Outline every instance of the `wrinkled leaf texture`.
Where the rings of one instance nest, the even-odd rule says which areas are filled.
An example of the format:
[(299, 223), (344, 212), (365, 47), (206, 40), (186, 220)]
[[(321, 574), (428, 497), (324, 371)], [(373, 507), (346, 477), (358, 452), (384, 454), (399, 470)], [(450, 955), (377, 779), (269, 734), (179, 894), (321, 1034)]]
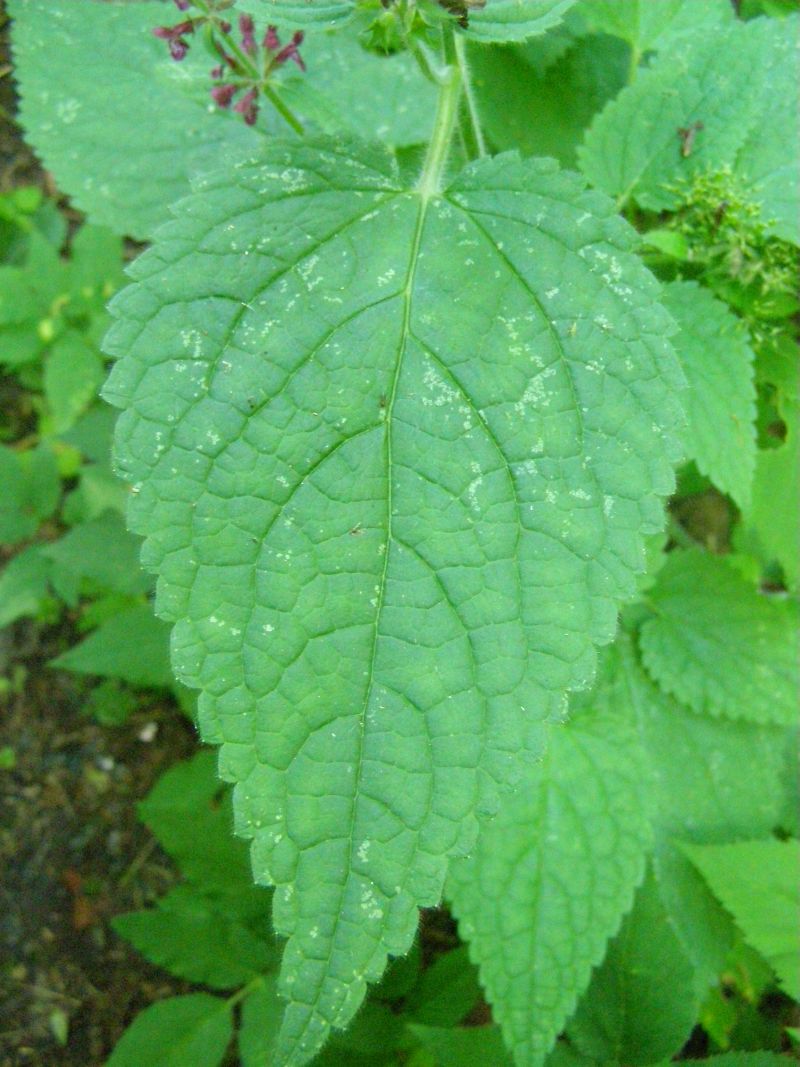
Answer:
[(289, 1003), (277, 1054), (279, 1063), (307, 1063), (332, 1026), (345, 1025), (391, 955), (409, 950), (419, 906), (439, 902), (448, 856), (465, 852), (476, 835), (476, 814), (496, 807), (498, 783), (509, 783), (541, 746), (542, 721), (563, 716), (566, 689), (588, 685), (594, 666), (593, 644), (613, 638), (618, 600), (630, 596), (643, 561), (642, 534), (662, 525), (661, 496), (671, 491), (680, 375), (667, 337), (673, 324), (658, 302), (658, 286), (632, 253), (637, 238), (606, 199), (551, 162), (505, 155), (469, 166), (437, 197), (406, 189), (384, 150), (328, 141), (274, 146), (252, 162), (204, 178), (132, 271), (137, 283), (118, 297), (108, 351), (119, 358), (106, 393), (120, 407), (117, 463), (136, 491), (130, 520), (147, 537), (143, 561), (158, 572), (158, 611), (174, 623), (173, 660), (180, 679), (199, 689), (204, 739), (222, 744), (221, 773), (235, 782), (237, 832), (251, 838), (255, 878), (276, 884), (275, 929), (289, 937), (280, 986)]

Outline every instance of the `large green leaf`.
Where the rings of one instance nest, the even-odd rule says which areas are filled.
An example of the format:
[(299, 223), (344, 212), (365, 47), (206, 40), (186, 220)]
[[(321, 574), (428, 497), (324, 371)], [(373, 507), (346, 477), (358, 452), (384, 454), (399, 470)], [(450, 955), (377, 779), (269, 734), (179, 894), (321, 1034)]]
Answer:
[[(255, 151), (265, 135), (286, 127), (271, 108), (264, 106), (257, 129), (246, 127), (237, 115), (215, 110), (209, 100), (211, 58), (198, 39), (180, 64), (170, 60), (163, 42), (152, 37), (152, 27), (178, 20), (174, 7), (159, 2), (107, 3), (89, 0), (77, 5), (69, 0), (12, 0), (10, 11), (14, 19), (15, 72), (22, 96), (20, 116), (27, 135), (62, 188), (89, 217), (118, 231), (146, 239), (168, 215), (168, 205), (187, 193), (190, 174)], [(326, 132), (346, 129), (401, 145), (421, 142), (428, 136), (433, 110), (433, 92), (408, 54), (384, 59), (367, 53), (352, 39), (315, 32), (302, 44), (308, 74), (287, 68), (281, 71), (286, 99), (310, 122)], [(266, 5), (259, 0), (242, 3), (262, 23)]]
[(640, 640), (643, 658), (648, 670), (663, 688), (697, 711), (755, 721), (793, 724), (796, 719), (798, 683), (797, 615), (793, 603), (760, 594), (720, 558), (695, 550), (671, 553), (648, 597), (654, 616), (642, 625)]
[(289, 937), (281, 988), (290, 1000), (281, 1054), (303, 1063), (333, 1025), (345, 1024), (390, 954), (408, 951), (419, 905), (438, 902), (449, 855), (465, 851), (475, 834), (475, 813), (495, 805), (496, 785), (521, 773), (529, 749), (538, 750), (543, 719), (562, 715), (565, 689), (586, 684), (594, 668), (593, 644), (613, 637), (618, 599), (631, 595), (643, 557), (642, 534), (662, 524), (660, 496), (671, 487), (677, 372), (656, 284), (630, 252), (636, 237), (607, 202), (550, 162), (498, 157), (467, 168), (440, 197), (406, 189), (383, 151), (325, 143), (276, 147), (251, 164), (207, 178), (133, 270), (138, 282), (118, 299), (108, 349), (120, 358), (107, 387), (108, 398), (127, 409), (118, 422), (118, 461), (134, 488), (132, 525), (147, 535), (144, 562), (160, 572), (159, 611), (174, 621), (173, 660), (181, 680), (201, 689), (200, 716), (205, 739), (223, 744), (222, 771), (236, 782), (238, 832), (252, 837), (255, 877), (276, 883), (275, 928)]
[(649, 773), (634, 723), (618, 710), (614, 686), (603, 688), (593, 712), (552, 727), (545, 761), (534, 768), (481, 836), (471, 857), (454, 865), (448, 887), (462, 934), (480, 965), (483, 984), (518, 1066), (531, 1067), (542, 1062), (588, 984), (593, 966), (601, 961), (608, 940), (631, 905), (634, 889), (644, 875), (645, 859), (652, 839)]
[(800, 845), (797, 840), (780, 841), (773, 838), (707, 846), (687, 845), (685, 851), (742, 930), (747, 941), (762, 954), (774, 969), (787, 993), (796, 999), (800, 999), (800, 961), (797, 950), (800, 939)]
[(741, 508), (749, 502), (756, 459), (754, 356), (749, 344), (745, 327), (721, 302), (695, 282), (675, 281), (665, 287), (664, 302), (681, 328), (674, 342), (689, 384), (685, 402), (687, 414), (686, 453), (718, 488), (730, 494)]

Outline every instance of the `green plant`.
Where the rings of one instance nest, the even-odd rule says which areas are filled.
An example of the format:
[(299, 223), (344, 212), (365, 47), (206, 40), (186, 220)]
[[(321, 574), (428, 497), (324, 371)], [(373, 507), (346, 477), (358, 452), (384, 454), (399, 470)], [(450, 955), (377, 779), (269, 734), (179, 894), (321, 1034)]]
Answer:
[[(118, 408), (117, 465), (134, 490), (129, 521), (144, 538), (143, 562), (159, 575), (157, 610), (173, 624), (172, 664), (181, 682), (198, 689), (202, 736), (221, 747), (220, 774), (232, 783), (236, 832), (250, 839), (255, 881), (273, 886), (273, 927), (287, 941), (277, 987), (286, 1006), (265, 997), (257, 1018), (270, 1042), (251, 1062), (303, 1065), (355, 1016), (369, 984), (412, 948), (419, 907), (449, 900), (513, 1061), (657, 1063), (679, 1052), (699, 1019), (720, 1048), (734, 1031), (704, 1006), (744, 939), (772, 961), (789, 994), (783, 963), (702, 858), (710, 847), (795, 834), (788, 768), (796, 686), (796, 520), (788, 488), (796, 483), (793, 271), (797, 271), (796, 106), (793, 42), (798, 14), (740, 20), (727, 0), (454, 2), (178, 0), (178, 22), (166, 28), (162, 4), (58, 4), (12, 0), (23, 125), (64, 188), (94, 220), (154, 243), (128, 270), (134, 282), (115, 299), (105, 350), (118, 359), (104, 393)], [(231, 1007), (253, 1003), (257, 987), (237, 982), (232, 999), (155, 1006), (122, 1042), (117, 1062), (219, 1063), (228, 1045)], [(390, 1048), (380, 1039), (372, 1062), (469, 1063), (467, 1050)], [(152, 1045), (172, 1026), (197, 1031), (199, 1044), (167, 1058)], [(579, 174), (537, 154), (540, 135)], [(684, 456), (666, 535), (664, 504)], [(121, 50), (129, 59), (109, 88), (110, 65)], [(209, 79), (203, 39), (218, 63)], [(526, 107), (539, 117), (521, 134)]]

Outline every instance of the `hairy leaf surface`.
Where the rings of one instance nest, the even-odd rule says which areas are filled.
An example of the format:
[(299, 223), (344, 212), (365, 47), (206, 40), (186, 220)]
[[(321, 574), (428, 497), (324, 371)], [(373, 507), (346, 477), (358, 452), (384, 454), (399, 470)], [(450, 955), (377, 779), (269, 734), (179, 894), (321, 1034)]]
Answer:
[(609, 686), (591, 713), (552, 727), (544, 761), (532, 768), (481, 836), (471, 857), (453, 866), (446, 893), (452, 901), (462, 937), (469, 942), (481, 968), (482, 980), (518, 1066), (541, 1064), (589, 981), (592, 967), (601, 961), (607, 943), (632, 903), (634, 889), (643, 876), (646, 855), (652, 840), (651, 798), (645, 754), (630, 716), (620, 715)]
[(790, 603), (761, 595), (720, 558), (698, 551), (671, 553), (648, 597), (656, 614), (641, 627), (640, 642), (645, 665), (659, 684), (694, 710), (732, 718), (791, 725), (795, 721), (798, 680), (796, 612)]
[(665, 286), (664, 302), (681, 328), (674, 342), (690, 387), (684, 401), (687, 414), (686, 443), (687, 456), (696, 462), (698, 469), (743, 507), (749, 502), (756, 458), (754, 355), (748, 341), (746, 329), (724, 304), (695, 282), (676, 281)]
[(546, 160), (527, 164), (510, 155), (473, 165), (432, 200), (404, 187), (383, 151), (326, 144), (277, 146), (261, 158), (205, 180), (133, 271), (138, 283), (120, 296), (108, 348), (121, 358), (107, 386), (107, 397), (127, 409), (118, 422), (118, 464), (137, 490), (130, 517), (147, 538), (143, 559), (160, 573), (158, 609), (176, 623), (172, 655), (180, 678), (201, 690), (201, 722), (206, 740), (224, 744), (221, 767), (235, 781), (238, 831), (252, 838), (256, 878), (277, 883), (275, 923), (289, 937), (282, 988), (290, 1000), (281, 1054), (298, 1063), (311, 1056), (332, 1024), (345, 1024), (390, 954), (408, 951), (419, 905), (438, 902), (448, 855), (465, 851), (475, 834), (475, 815), (495, 805), (496, 783), (520, 774), (527, 750), (539, 748), (543, 719), (562, 715), (565, 689), (587, 684), (594, 664), (593, 643), (611, 640), (618, 599), (631, 594), (643, 558), (642, 533), (662, 524), (660, 498), (672, 482), (670, 433), (680, 381), (656, 284), (629, 251), (636, 238), (605, 200)]

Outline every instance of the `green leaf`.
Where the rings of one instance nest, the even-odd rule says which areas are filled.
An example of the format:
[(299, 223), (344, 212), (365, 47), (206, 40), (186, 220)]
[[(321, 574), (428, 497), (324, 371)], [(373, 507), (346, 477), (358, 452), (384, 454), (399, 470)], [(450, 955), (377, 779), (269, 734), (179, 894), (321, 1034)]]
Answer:
[(466, 35), (471, 39), (487, 43), (521, 41), (544, 32), (560, 23), (565, 13), (574, 4), (576, 0), (490, 0), (483, 6), (470, 10)]
[(53, 0), (11, 0), (9, 11), (14, 21), (13, 42), (16, 75), (21, 91), (20, 119), (27, 135), (61, 187), (90, 218), (118, 232), (145, 239), (166, 216), (166, 206), (186, 193), (190, 172), (241, 151), (253, 150), (261, 138), (233, 116), (208, 116), (208, 57), (201, 48), (192, 49), (181, 65), (170, 61), (163, 43), (152, 36), (151, 30), (176, 14), (161, 3), (112, 4), (96, 2), (54, 4)]
[(637, 894), (633, 910), (626, 918), (603, 963), (594, 974), (589, 990), (567, 1028), (568, 1035), (583, 1053), (603, 1062), (624, 1064), (639, 1067), (670, 1056), (681, 1048), (694, 1025), (699, 1005), (693, 989), (693, 970), (664, 909), (654, 880), (650, 877)]
[(744, 511), (743, 524), (748, 534), (755, 537), (757, 547), (766, 564), (775, 560), (781, 564), (788, 587), (796, 588), (800, 579), (800, 510), (795, 506), (800, 496), (800, 454), (797, 431), (798, 409), (796, 405), (787, 403), (784, 417), (787, 429), (785, 442), (777, 448), (758, 451), (750, 506)]
[(0, 446), (0, 483), (2, 490), (0, 497), (0, 543), (13, 543), (25, 540), (34, 534), (42, 521), (50, 517), (57, 506), (61, 487), (55, 456), (49, 448), (42, 446), (26, 452), (18, 452), (9, 448)]
[(655, 837), (654, 870), (661, 900), (695, 970), (695, 989), (700, 997), (716, 983), (737, 935), (734, 926), (681, 852), (673, 844), (675, 838), (703, 843), (727, 841), (769, 833), (780, 821), (786, 801), (785, 777), (794, 760), (795, 742), (792, 730), (700, 716), (685, 708), (655, 686), (636, 661), (627, 637), (621, 637), (608, 656), (607, 674), (596, 692), (584, 698), (588, 707), (609, 705), (634, 722), (649, 765), (644, 788), (655, 808), (653, 827)]
[(734, 12), (729, 0), (673, 0), (632, 0), (580, 0), (578, 10), (586, 19), (592, 30), (614, 35), (628, 42), (639, 57), (647, 52), (660, 50), (705, 34), (717, 32), (721, 26), (734, 20)]
[(263, 902), (264, 890), (253, 887), (247, 845), (232, 836), (233, 818), (229, 794), (216, 773), (216, 754), (204, 749), (187, 761), (177, 763), (163, 775), (139, 807), (140, 817), (157, 838), (164, 850), (175, 860), (184, 876), (206, 891), (240, 895), (248, 887), (254, 896)]
[(699, 870), (727, 910), (732, 914), (748, 943), (763, 955), (773, 968), (786, 992), (795, 999), (800, 999), (800, 964), (797, 948), (800, 943), (800, 841), (768, 839), (717, 845), (683, 845), (684, 851)]
[(31, 546), (12, 558), (3, 568), (0, 578), (0, 628), (7, 626), (21, 617), (36, 615), (47, 592), (51, 565), (37, 546)]
[(517, 1065), (528, 1067), (542, 1062), (589, 982), (592, 968), (602, 959), (608, 938), (616, 932), (642, 878), (652, 835), (647, 765), (632, 722), (618, 715), (615, 685), (597, 693), (592, 711), (553, 728), (544, 762), (536, 766), (481, 834), (472, 856), (454, 865), (448, 885), (461, 933), (480, 965), (482, 981)]
[(409, 1031), (434, 1058), (433, 1063), (434, 1067), (462, 1067), (466, 1064), (490, 1064), (494, 1067), (512, 1067), (513, 1062), (503, 1043), (499, 1027), (487, 1026), (449, 1029), (451, 1028), (427, 1026), (419, 1024), (409, 1024)]
[(152, 586), (152, 578), (139, 566), (140, 540), (126, 530), (123, 521), (116, 513), (107, 511), (99, 517), (75, 527), (62, 537), (43, 548), (41, 553), (63, 571), (67, 571), (79, 579), (89, 579), (107, 591), (114, 591), (133, 596), (149, 591)]
[(107, 1067), (189, 1067), (217, 1067), (222, 1061), (233, 1033), (230, 1009), (225, 1001), (204, 993), (197, 993), (158, 1001), (142, 1011), (124, 1033), (107, 1063)]
[[(287, 129), (272, 107), (264, 106), (258, 128), (246, 127), (237, 114), (209, 113), (209, 57), (198, 42), (180, 64), (170, 61), (164, 42), (153, 38), (152, 28), (174, 20), (175, 13), (161, 3), (109, 4), (91, 0), (79, 6), (63, 0), (12, 0), (9, 6), (14, 22), (15, 73), (22, 92), (20, 116), (27, 135), (60, 185), (90, 217), (115, 231), (146, 239), (168, 217), (167, 206), (187, 193), (191, 174), (255, 152), (267, 133)], [(417, 143), (427, 139), (433, 115), (433, 92), (408, 54), (385, 59), (366, 53), (354, 39), (315, 32), (302, 45), (308, 74), (280, 71), (280, 95), (322, 131), (349, 130), (397, 144)], [(328, 20), (331, 8), (351, 5), (320, 4), (280, 5), (285, 25)], [(260, 0), (240, 3), (261, 22), (267, 5)], [(113, 62), (115, 54), (127, 57), (124, 65)]]
[(404, 1004), (404, 1013), (415, 1022), (432, 1026), (452, 1027), (460, 1023), (475, 1006), (480, 997), (480, 988), (476, 969), (470, 965), (467, 946), (463, 946), (443, 954), (429, 967), (424, 970), (416, 987)]
[(718, 300), (695, 282), (675, 281), (665, 287), (664, 302), (680, 327), (680, 333), (674, 340), (689, 386), (685, 401), (687, 414), (686, 447), (688, 457), (696, 462), (699, 470), (742, 508), (749, 503), (756, 459), (754, 357), (744, 325)]
[(791, 602), (760, 594), (720, 558), (697, 550), (671, 553), (648, 597), (655, 615), (641, 627), (640, 642), (644, 664), (659, 684), (694, 710), (732, 718), (791, 725), (795, 721), (798, 680), (796, 613)]
[(109, 400), (127, 409), (118, 422), (118, 462), (135, 489), (132, 526), (148, 535), (143, 559), (161, 572), (159, 612), (176, 622), (173, 660), (181, 680), (202, 690), (199, 715), (205, 739), (223, 744), (222, 773), (241, 783), (236, 794), (237, 830), (252, 838), (256, 879), (276, 883), (275, 928), (289, 937), (282, 988), (290, 999), (282, 1055), (311, 1057), (332, 1024), (344, 1026), (389, 954), (405, 954), (414, 934), (417, 905), (438, 903), (448, 856), (468, 848), (478, 811), (494, 807), (498, 782), (511, 781), (538, 746), (542, 719), (562, 712), (565, 689), (586, 684), (594, 667), (593, 644), (612, 638), (618, 600), (631, 595), (644, 560), (642, 535), (662, 525), (661, 495), (671, 488), (678, 375), (655, 283), (630, 252), (636, 237), (608, 204), (550, 162), (501, 157), (470, 166), (440, 197), (406, 189), (384, 152), (324, 143), (277, 145), (253, 164), (206, 178), (158, 243), (133, 269), (139, 283), (118, 297), (108, 349), (120, 358), (106, 389)]
[(246, 997), (242, 1005), (240, 1026), (238, 1034), (238, 1048), (242, 1067), (264, 1067), (273, 1063), (273, 1054), (275, 1042), (279, 1031), (283, 1005), (277, 990), (277, 978), (271, 975), (264, 977), (263, 982)]
[(46, 359), (44, 371), (44, 391), (52, 418), (52, 429), (54, 433), (62, 433), (72, 427), (93, 401), (104, 377), (104, 364), (98, 353), (76, 331), (70, 331), (57, 339)]
[(264, 7), (271, 8), (276, 20), (302, 26), (319, 24), (334, 25), (352, 16), (355, 11), (355, 0), (314, 0), (313, 4), (305, 0), (266, 0)]
[(800, 147), (796, 134), (800, 121), (800, 110), (798, 102), (798, 42), (800, 38), (800, 16), (795, 14), (786, 20), (763, 20), (762, 32), (767, 45), (765, 62), (759, 69), (758, 88), (762, 106), (759, 120), (754, 123), (737, 157), (736, 170), (751, 190), (754, 198), (761, 206), (761, 215), (769, 233), (798, 245), (800, 240)]
[[(766, 64), (769, 45), (763, 34), (748, 24), (733, 22), (729, 27), (696, 37), (678, 50), (665, 52), (595, 118), (579, 153), (581, 167), (591, 182), (624, 204), (632, 196), (640, 206), (656, 211), (676, 207), (681, 199), (680, 185), (687, 185), (695, 175), (733, 164), (757, 118), (760, 101), (759, 92), (741, 92), (755, 70)], [(692, 129), (700, 121), (689, 151), (679, 131)]]
[(76, 673), (120, 679), (136, 686), (167, 688), (172, 684), (168, 650), (168, 627), (155, 617), (149, 605), (139, 605), (114, 615), (98, 627), (90, 636), (49, 662), (51, 667)]
[(537, 40), (524, 46), (471, 47), (469, 57), (476, 100), (484, 131), (497, 150), (516, 148), (525, 154), (553, 156), (566, 166), (576, 166), (576, 148), (594, 114), (625, 85), (629, 56), (623, 43), (609, 36), (580, 38), (555, 62), (544, 71), (538, 61)]
[(228, 915), (223, 907), (215, 906), (213, 901), (187, 886), (182, 886), (160, 899), (156, 908), (119, 915), (111, 919), (114, 930), (129, 941), (152, 962), (187, 980), (223, 990), (243, 985), (275, 963), (276, 957), (273, 947), (255, 935), (254, 931)]

